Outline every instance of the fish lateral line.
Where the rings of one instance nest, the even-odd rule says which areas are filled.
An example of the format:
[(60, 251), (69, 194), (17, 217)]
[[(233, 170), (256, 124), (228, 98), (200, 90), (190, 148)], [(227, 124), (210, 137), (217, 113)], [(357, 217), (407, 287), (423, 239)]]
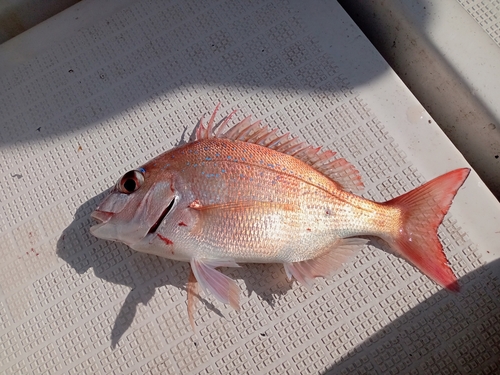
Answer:
[[(273, 168), (270, 168), (266, 165), (258, 163), (252, 163), (245, 161), (236, 160), (235, 158), (221, 160), (226, 163), (232, 162), (236, 164), (244, 165), (273, 172), (279, 175), (292, 177), (303, 183), (318, 189), (331, 196), (342, 203), (354, 206), (358, 210), (368, 213), (372, 213), (374, 211), (343, 198), (340, 194), (336, 194), (338, 190), (343, 191), (340, 187), (338, 183), (327, 176), (324, 176), (329, 182), (333, 184), (335, 191), (330, 190), (305, 179), (301, 176)], [(197, 201), (192, 202), (189, 207), (200, 211), (203, 210), (223, 208), (222, 205), (211, 205), (214, 207), (206, 206), (200, 206), (198, 199)], [(220, 160), (215, 160), (211, 159), (204, 162), (208, 163), (214, 163), (222, 161)], [(236, 209), (236, 207), (229, 207), (229, 202), (225, 208), (229, 209), (229, 208)], [(355, 196), (361, 199), (365, 199), (356, 195)], [(292, 211), (289, 208), (288, 211)], [(306, 162), (305, 164), (309, 166)]]
[[(270, 171), (283, 176), (288, 176), (297, 179), (297, 180), (315, 188), (319, 189), (328, 194), (331, 195), (340, 200), (344, 203), (350, 203), (335, 195), (329, 190), (317, 184), (311, 182), (296, 174), (291, 173), (287, 173), (286, 171), (275, 169), (259, 163), (252, 163), (231, 158), (232, 159), (214, 160), (212, 159), (208, 160), (204, 160), (205, 163), (215, 163), (223, 161), (223, 162), (227, 163), (231, 162), (236, 164), (248, 166), (253, 167), (257, 169), (262, 169), (268, 171)], [(341, 190), (339, 183), (333, 180), (330, 177), (322, 175), (330, 182), (333, 182), (335, 189)], [(358, 207), (362, 210), (364, 208)], [(310, 167), (306, 162), (305, 164)]]

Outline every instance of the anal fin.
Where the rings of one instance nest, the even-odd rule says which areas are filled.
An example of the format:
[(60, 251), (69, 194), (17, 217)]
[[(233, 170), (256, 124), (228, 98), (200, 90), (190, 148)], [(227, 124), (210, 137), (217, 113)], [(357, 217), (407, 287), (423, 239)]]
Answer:
[(209, 291), (220, 301), (225, 304), (228, 304), (235, 309), (239, 311), (239, 289), (235, 281), (215, 269), (217, 267), (240, 267), (235, 262), (226, 260), (222, 261), (217, 260), (193, 258), (190, 263), (194, 276), (205, 293)]
[(369, 241), (365, 239), (355, 238), (348, 238), (346, 239), (339, 239), (330, 251), (316, 258), (310, 259), (303, 261), (291, 263), (284, 263), (285, 271), (289, 280), (294, 278), (309, 289), (311, 290), (315, 277), (328, 277), (340, 269), (343, 264), (355, 255), (358, 250)]

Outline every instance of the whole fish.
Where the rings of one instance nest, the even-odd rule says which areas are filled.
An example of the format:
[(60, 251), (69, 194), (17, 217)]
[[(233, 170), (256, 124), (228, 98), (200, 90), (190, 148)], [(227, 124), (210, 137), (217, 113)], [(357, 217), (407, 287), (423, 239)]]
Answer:
[(283, 263), (287, 277), (310, 287), (315, 277), (330, 275), (365, 244), (367, 240), (352, 238), (358, 236), (378, 236), (387, 242), (393, 250), (413, 264), (438, 284), (456, 292), (459, 288), (456, 278), (447, 261), (436, 232), (456, 193), (471, 171), (466, 168), (454, 170), (432, 180), (410, 192), (384, 203), (377, 203), (353, 194), (363, 188), (361, 176), (354, 166), (331, 151), (322, 151), (286, 134), (281, 136), (247, 117), (228, 131), (224, 130), (234, 111), (215, 129), (214, 123), (218, 105), (206, 126), (201, 119), (193, 141), (164, 153), (140, 167), (125, 174), (92, 214), (100, 223), (91, 227), (91, 233), (99, 238), (122, 242), (136, 250), (180, 261), (190, 262), (191, 268), (188, 284), (188, 316), (194, 330), (194, 310), (198, 284), (224, 303), (239, 309), (239, 289), (234, 281), (219, 271), (217, 267), (238, 267), (238, 263)]

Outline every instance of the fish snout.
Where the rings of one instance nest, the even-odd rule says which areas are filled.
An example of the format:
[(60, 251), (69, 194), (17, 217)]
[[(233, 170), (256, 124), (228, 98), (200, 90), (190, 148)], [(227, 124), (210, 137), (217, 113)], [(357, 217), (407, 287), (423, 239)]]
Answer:
[(97, 209), (91, 213), (91, 217), (95, 219), (101, 223), (104, 223), (110, 220), (110, 219), (113, 215), (113, 213), (111, 212), (101, 211)]
[(90, 216), (95, 219), (98, 223), (98, 224), (91, 226), (90, 229), (91, 234), (98, 238), (107, 239), (109, 239), (107, 237), (103, 232), (104, 227), (106, 226), (106, 223), (110, 220), (113, 215), (113, 213), (104, 211), (101, 211), (97, 209), (97, 210), (93, 211)]

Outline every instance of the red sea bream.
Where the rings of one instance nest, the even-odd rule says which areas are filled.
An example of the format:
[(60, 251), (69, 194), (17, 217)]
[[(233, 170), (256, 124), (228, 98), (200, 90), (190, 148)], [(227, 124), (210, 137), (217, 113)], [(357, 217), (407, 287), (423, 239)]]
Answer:
[(194, 303), (198, 285), (224, 303), (239, 308), (239, 289), (234, 281), (219, 271), (217, 267), (237, 267), (239, 263), (282, 263), (289, 279), (293, 278), (310, 287), (315, 277), (330, 275), (366, 243), (356, 236), (377, 236), (386, 241), (392, 249), (437, 283), (451, 290), (458, 290), (457, 280), (448, 263), (437, 235), (437, 229), (447, 212), (456, 193), (469, 174), (469, 169), (465, 168), (448, 172), (405, 194), (387, 202), (377, 203), (353, 194), (363, 188), (361, 176), (354, 166), (331, 151), (322, 151), (286, 134), (281, 136), (247, 117), (228, 131), (224, 130), (232, 113), (218, 128), (213, 128), (217, 107), (207, 126), (200, 121), (195, 140), (164, 153), (140, 167), (125, 174), (91, 215), (100, 223), (91, 227), (92, 234), (103, 239), (122, 242), (136, 250), (180, 261), (190, 262), (191, 268), (188, 284), (188, 311), (191, 324), (194, 329)]

